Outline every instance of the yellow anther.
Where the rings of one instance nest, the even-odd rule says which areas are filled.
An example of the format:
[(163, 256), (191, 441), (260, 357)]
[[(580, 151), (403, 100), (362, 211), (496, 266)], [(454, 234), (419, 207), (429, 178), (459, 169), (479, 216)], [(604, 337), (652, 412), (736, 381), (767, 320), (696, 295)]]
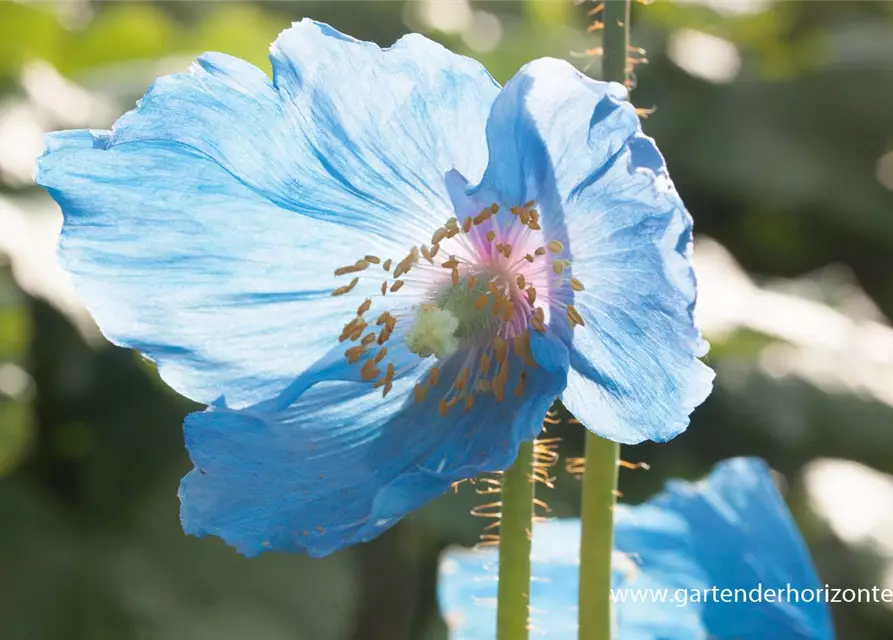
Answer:
[(475, 305), (475, 309), (479, 310), (486, 306), (487, 302), (488, 299), (486, 295), (481, 295), (476, 301), (474, 307)]
[(361, 344), (362, 345), (355, 346), (348, 349), (344, 352), (350, 364), (357, 362), (364, 354), (367, 348)]
[(476, 225), (480, 224), (488, 219), (492, 215), (489, 211), (489, 209), (485, 209), (478, 214), (478, 215), (473, 218), (473, 223)]
[(336, 269), (334, 273), (337, 276), (339, 276), (364, 270), (369, 266), (369, 262), (365, 260), (359, 260), (353, 265), (347, 266)]
[(540, 319), (533, 315), (530, 320), (530, 324), (534, 329), (540, 333), (544, 333), (546, 329), (544, 322)]
[(439, 413), (442, 417), (446, 417), (449, 409), (449, 405), (447, 403), (445, 399), (441, 399), (439, 403)]
[(570, 281), (571, 288), (575, 291), (579, 292), (584, 290), (584, 285), (579, 279), (575, 278), (571, 278)]
[(449, 231), (449, 229), (458, 228), (458, 219), (455, 217), (451, 217), (446, 221), (445, 226)]
[(377, 388), (386, 387), (392, 382), (392, 376), (389, 377), (387, 373), (373, 384), (373, 388)]
[(414, 264), (418, 262), (419, 251), (417, 246), (413, 246), (411, 249), (409, 254), (395, 267), (394, 276), (395, 278), (409, 272)]
[(526, 284), (526, 280), (523, 274), (521, 274), (517, 276), (517, 284), (518, 288), (523, 290), (525, 288)]
[(387, 323), (384, 328), (380, 332), (377, 342), (377, 344), (382, 345), (389, 339), (393, 331), (393, 325)]
[(571, 305), (567, 305), (566, 311), (567, 317), (572, 327), (575, 325), (584, 326), (584, 321), (582, 317), (578, 311)]
[(485, 352), (481, 355), (479, 367), (479, 375), (485, 375), (489, 369), (491, 361), (490, 354)]
[(361, 330), (366, 327), (366, 323), (360, 318), (356, 317), (344, 325), (342, 332), (338, 340), (342, 342), (349, 338), (354, 333), (356, 328), (360, 326)]
[(529, 304), (533, 305), (535, 302), (537, 296), (537, 292), (534, 286), (532, 285), (527, 288), (526, 292)]
[(528, 253), (524, 257), (524, 259), (531, 263), (535, 262), (534, 261), (534, 256)]
[(375, 342), (377, 335), (375, 332), (371, 332), (365, 335), (361, 341), (361, 345), (368, 345)]
[(564, 249), (564, 245), (560, 241), (556, 240), (550, 240), (547, 244), (549, 251), (553, 253), (561, 253)]
[(542, 256), (546, 254), (546, 249), (543, 247), (538, 247), (533, 253), (537, 256)]
[(388, 285), (387, 281), (384, 281), (381, 286), (381, 294), (382, 296), (386, 295)]
[(396, 280), (393, 284), (390, 289), (391, 292), (396, 292), (400, 290), (404, 284), (404, 281), (400, 280)]
[(505, 323), (510, 322), (512, 318), (514, 309), (514, 305), (509, 301), (507, 299), (503, 305), (502, 318)]
[(512, 246), (509, 244), (505, 244), (503, 250), (503, 254), (506, 258), (510, 258), (512, 253)]
[(559, 260), (552, 261), (552, 267), (554, 272), (559, 275), (563, 274), (565, 266), (564, 262)]
[(465, 399), (464, 407), (466, 412), (470, 411), (472, 408), (474, 404), (475, 400), (475, 396), (473, 395), (468, 395)]
[(522, 370), (519, 376), (518, 382), (514, 390), (514, 395), (519, 396), (523, 393), (526, 377), (526, 372)]
[(545, 313), (543, 308), (541, 307), (537, 307), (534, 312), (534, 316), (538, 318), (540, 321), (544, 321), (545, 317)]
[(414, 398), (416, 402), (420, 403), (424, 401), (427, 395), (428, 387), (423, 384), (416, 384), (414, 388)]
[(507, 351), (507, 344), (505, 340), (500, 336), (496, 336), (493, 341), (493, 346), (497, 362), (501, 364), (505, 362)]
[(349, 284), (337, 288), (332, 292), (332, 296), (339, 296), (345, 294), (349, 292), (357, 285), (359, 281), (359, 277), (354, 277)]
[(483, 393), (489, 392), (492, 388), (491, 382), (486, 379), (480, 379), (477, 383), (476, 387), (479, 392), (485, 392)]
[(376, 364), (380, 362), (386, 355), (388, 351), (387, 347), (382, 347), (377, 353), (374, 358), (373, 360)]
[(428, 383), (432, 387), (437, 385), (439, 380), (439, 367), (432, 367), (429, 372), (429, 376)]
[(498, 204), (494, 203), (490, 206), (491, 215), (497, 214), (500, 208)]
[(391, 267), (392, 263), (392, 259), (390, 258), (389, 258), (384, 261), (384, 262), (382, 266), (385, 271), (389, 271)]
[(380, 262), (380, 258), (376, 256), (372, 255), (368, 255), (364, 256), (364, 258), (368, 263), (373, 264), (379, 264)]
[(432, 257), (427, 245), (422, 245), (421, 248), (421, 253), (422, 255), (429, 263), (432, 262)]
[(460, 279), (459, 277), (459, 273), (457, 269), (453, 269), (451, 273), (451, 279), (452, 283), (454, 286), (458, 285)]
[(366, 360), (363, 365), (361, 369), (361, 379), (365, 381), (373, 380), (375, 378), (381, 373), (380, 371), (371, 360)]
[(389, 311), (384, 311), (386, 312), (381, 313), (377, 319), (376, 321), (376, 325), (381, 325), (386, 323), (389, 319), (391, 317)]
[(458, 265), (458, 261), (453, 255), (448, 260), (442, 263), (441, 266), (446, 269), (455, 269)]
[(466, 287), (470, 290), (474, 288), (477, 282), (477, 276), (475, 275), (471, 275), (473, 276), (470, 276), (467, 282)]
[(467, 381), (469, 370), (468, 372), (468, 367), (464, 367), (455, 381), (455, 385), (457, 389), (462, 390), (465, 386)]
[(372, 303), (371, 299), (367, 299), (357, 308), (357, 316), (362, 315), (370, 309)]
[(501, 292), (498, 287), (494, 281), (490, 281), (488, 284), (488, 288), (489, 290), (494, 296), (499, 297), (501, 296)]
[(525, 331), (513, 337), (513, 347), (515, 352), (525, 364), (532, 367), (538, 366), (533, 356), (530, 345), (530, 336), (528, 331)]
[(462, 227), (463, 232), (468, 233), (472, 226), (473, 222), (474, 222), (472, 217), (467, 217), (464, 221)]
[(393, 387), (392, 380), (388, 379), (385, 383), (382, 394), (382, 397), (386, 397)]
[(432, 236), (431, 243), (433, 245), (437, 245), (447, 236), (448, 232), (445, 228), (438, 228)]
[(360, 323), (362, 324), (355, 326), (348, 336), (350, 340), (358, 340), (367, 326), (365, 322)]
[(488, 242), (493, 242), (496, 236), (496, 235), (495, 231), (491, 230), (486, 233), (486, 238)]
[(519, 214), (519, 220), (520, 218), (522, 224), (527, 225), (531, 216), (527, 210), (522, 210)]
[(439, 251), (440, 247), (440, 245), (438, 244), (434, 244), (431, 249), (430, 254), (432, 259), (436, 256)]
[(492, 315), (499, 316), (502, 312), (502, 306), (508, 302), (500, 296), (496, 297), (496, 298), (491, 310)]
[(523, 205), (524, 210), (525, 209), (529, 209), (534, 206), (535, 202), (534, 200), (531, 200), (527, 202)]

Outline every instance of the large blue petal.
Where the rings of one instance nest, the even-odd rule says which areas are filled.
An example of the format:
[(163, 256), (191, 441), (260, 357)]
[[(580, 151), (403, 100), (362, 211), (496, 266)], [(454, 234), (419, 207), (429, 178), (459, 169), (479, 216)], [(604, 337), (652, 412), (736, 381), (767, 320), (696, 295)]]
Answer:
[(697, 359), (707, 351), (692, 318), (696, 287), (690, 261), (691, 220), (668, 177), (662, 158), (651, 140), (644, 135), (623, 86), (590, 80), (563, 61), (544, 59), (527, 64), (503, 89), (493, 107), (487, 130), (491, 158), (479, 189), (500, 193), (506, 201), (536, 200), (546, 236), (565, 243), (573, 273), (587, 288), (575, 293), (566, 285), (551, 298), (559, 304), (574, 304), (586, 323), (571, 333), (561, 307), (555, 308), (551, 327), (569, 342), (572, 369), (562, 401), (587, 427), (606, 438), (625, 443), (669, 439), (686, 428), (689, 414), (711, 391), (712, 372)]
[[(305, 21), (284, 32), (274, 47), (275, 82), (249, 63), (220, 54), (204, 54), (189, 73), (160, 78), (133, 111), (120, 118), (111, 132), (80, 131), (49, 135), (37, 178), (61, 205), (65, 216), (60, 255), (81, 296), (107, 337), (117, 344), (138, 349), (157, 363), (164, 379), (185, 396), (206, 403), (224, 395), (229, 407), (245, 406), (274, 395), (336, 343), (339, 328), (352, 314), (365, 292), (332, 300), (330, 290), (348, 281), (333, 279), (332, 271), (367, 254), (400, 257), (453, 214), (445, 177), (452, 169), (479, 178), (485, 161), (484, 125), (497, 87), (482, 66), (420, 37), (407, 37), (389, 50), (349, 39), (325, 26)], [(306, 59), (293, 57), (312, 48)]]
[(367, 285), (375, 289), (378, 282), (358, 286), (356, 295), (331, 297), (331, 290), (345, 281), (333, 277), (333, 267), (352, 263), (370, 246), (363, 232), (282, 210), (236, 180), (219, 165), (176, 144), (137, 142), (106, 148), (107, 133), (82, 131), (50, 135), (48, 153), (42, 160), (39, 178), (61, 205), (66, 216), (59, 252), (80, 296), (107, 337), (117, 344), (137, 349), (157, 363), (161, 375), (175, 390), (206, 404), (224, 395), (229, 406), (247, 405), (277, 393), (336, 344), (341, 325), (353, 315)]
[(499, 87), (479, 63), (454, 53), (420, 35), (407, 35), (387, 50), (346, 36), (326, 25), (305, 19), (283, 32), (271, 47), (272, 83), (262, 71), (241, 60), (213, 52), (201, 56), (190, 72), (157, 79), (137, 108), (115, 123), (112, 145), (137, 140), (171, 140), (190, 147), (220, 163), (239, 180), (261, 192), (282, 207), (322, 219), (332, 219), (386, 237), (395, 233), (412, 237), (414, 245), (423, 242), (453, 213), (444, 183), (445, 172), (456, 169), (471, 180), (478, 180), (486, 163), (485, 122)]
[[(741, 458), (720, 463), (708, 478), (699, 483), (671, 482), (665, 492), (641, 506), (620, 508), (615, 529), (614, 585), (618, 640), (707, 640), (711, 638), (734, 638), (738, 640), (831, 640), (834, 636), (827, 603), (754, 603), (690, 602), (683, 606), (682, 590), (727, 589), (785, 588), (818, 590), (821, 586), (804, 543), (772, 481), (768, 468), (761, 460)], [(539, 631), (531, 637), (565, 639), (576, 635), (580, 521), (555, 520), (534, 526), (531, 595), (531, 626)], [(450, 550), (442, 557), (438, 588), (439, 603), (451, 628), (451, 640), (487, 640), (495, 637), (496, 551)], [(631, 592), (638, 589), (642, 602), (634, 602)]]
[[(327, 380), (318, 371), (309, 376), (311, 385), (295, 385), (273, 401), (238, 411), (217, 407), (189, 416), (185, 426), (187, 446), (196, 468), (181, 483), (181, 515), (185, 531), (197, 535), (218, 535), (246, 556), (273, 549), (324, 555), (346, 545), (373, 538), (413, 510), (447, 490), (452, 482), (511, 465), (521, 441), (534, 438), (547, 410), (565, 384), (566, 364), (554, 370), (528, 367), (526, 391), (519, 396), (509, 393), (501, 403), (491, 394), (482, 395), (468, 412), (460, 404), (443, 418), (438, 411), (438, 400), (448, 391), (465, 361), (458, 353), (441, 367), (439, 384), (431, 389), (423, 403), (415, 402), (412, 389), (419, 375), (402, 376), (386, 399), (367, 383)], [(520, 372), (522, 365), (516, 354), (510, 355), (510, 370)]]

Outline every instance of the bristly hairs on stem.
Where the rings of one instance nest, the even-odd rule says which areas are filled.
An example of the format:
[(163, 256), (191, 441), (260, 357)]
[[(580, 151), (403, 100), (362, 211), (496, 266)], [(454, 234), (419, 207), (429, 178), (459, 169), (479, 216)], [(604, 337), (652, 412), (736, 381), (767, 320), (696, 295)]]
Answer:
[[(585, 458), (581, 457), (569, 457), (565, 459), (565, 471), (579, 480), (585, 472)], [(645, 462), (633, 462), (622, 460), (618, 460), (618, 466), (623, 469), (634, 470), (642, 469), (647, 471), (651, 469), (650, 465)]]
[[(559, 461), (558, 448), (561, 438), (538, 438), (534, 442), (532, 477), (535, 483), (539, 483), (550, 489), (554, 489), (555, 478), (549, 472)], [(497, 546), (499, 542), (499, 530), (501, 523), (501, 510), (502, 504), (500, 500), (492, 500), (472, 508), (470, 512), (472, 516), (492, 520), (483, 527), (475, 548), (480, 549)], [(498, 496), (502, 489), (502, 472), (489, 472), (467, 481), (475, 487), (475, 494), (483, 496)], [(541, 511), (534, 513), (534, 521), (544, 521), (551, 510), (543, 499), (534, 497), (534, 507)], [(547, 414), (543, 426), (543, 435), (545, 435), (549, 425), (558, 423), (557, 412), (554, 406)], [(465, 481), (460, 481), (453, 484), (454, 491), (457, 491), (460, 484)]]
[[(626, 59), (626, 77), (625, 84), (628, 90), (634, 89), (637, 83), (636, 66), (648, 63), (646, 49), (630, 45), (628, 49), (628, 55)], [(603, 14), (606, 2), (598, 0), (572, 0), (578, 5), (589, 3), (595, 5), (586, 12), (590, 22), (586, 29), (587, 35), (604, 30)], [(584, 66), (583, 71), (588, 71), (596, 59), (603, 56), (604, 52), (603, 47), (592, 47), (580, 52), (570, 52), (570, 56), (576, 58), (587, 58), (591, 59)], [(636, 113), (640, 118), (646, 119), (655, 111), (656, 107), (645, 108), (636, 106)], [(634, 0), (637, 4), (648, 5), (655, 0)]]
[[(484, 526), (479, 537), (479, 541), (475, 546), (476, 550), (499, 545), (499, 529), (501, 525), (501, 510), (502, 504), (501, 500), (495, 500), (473, 507), (470, 512), (472, 516), (492, 520)], [(482, 475), (470, 481), (475, 485), (475, 491), (477, 495), (487, 496), (500, 495), (502, 488), (502, 472), (490, 472)]]

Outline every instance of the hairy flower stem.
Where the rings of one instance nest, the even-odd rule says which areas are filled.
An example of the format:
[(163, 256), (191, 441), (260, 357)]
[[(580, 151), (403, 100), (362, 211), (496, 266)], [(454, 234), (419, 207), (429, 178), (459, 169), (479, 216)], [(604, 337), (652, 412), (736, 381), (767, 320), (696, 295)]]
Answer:
[(497, 640), (526, 640), (528, 635), (531, 536), (532, 522), (534, 512), (533, 441), (521, 443), (517, 460), (503, 475), (501, 502), (501, 522), (499, 532), (499, 564), (497, 622)]
[[(580, 567), (579, 608), (579, 640), (612, 640), (613, 606), (610, 598), (613, 539), (613, 520), (617, 485), (620, 445), (587, 432), (585, 446), (585, 470), (583, 478), (581, 516), (582, 521)], [(603, 79), (625, 84), (627, 79), (627, 60), (629, 44), (629, 25), (631, 0), (606, 0), (603, 12)]]
[(580, 564), (579, 613), (579, 640), (610, 640), (612, 631), (612, 604), (610, 598), (611, 576), (611, 563), (613, 544), (613, 511), (615, 503), (620, 445), (587, 432), (585, 448), (585, 472), (583, 477), (581, 517), (582, 523)]
[(603, 16), (604, 27), (603, 32), (603, 54), (602, 59), (604, 80), (625, 84), (627, 77), (627, 64), (629, 45), (629, 27), (631, 0), (608, 0), (604, 3)]

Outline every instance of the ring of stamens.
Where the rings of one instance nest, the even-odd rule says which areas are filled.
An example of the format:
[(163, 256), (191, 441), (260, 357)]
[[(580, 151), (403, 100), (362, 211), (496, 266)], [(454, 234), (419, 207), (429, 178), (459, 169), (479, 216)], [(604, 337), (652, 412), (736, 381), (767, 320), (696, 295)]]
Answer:
[[(499, 403), (509, 392), (519, 397), (524, 391), (529, 369), (537, 366), (530, 347), (530, 331), (547, 332), (550, 313), (562, 310), (571, 329), (585, 322), (575, 306), (563, 303), (552, 292), (566, 285), (575, 293), (584, 290), (583, 282), (571, 275), (570, 263), (560, 240), (544, 240), (538, 211), (532, 201), (509, 209), (511, 218), (508, 224), (499, 225), (499, 206), (495, 203), (461, 222), (453, 216), (433, 232), (430, 245), (413, 246), (400, 261), (368, 254), (349, 265), (335, 269), (335, 275), (351, 277), (349, 282), (332, 290), (332, 296), (347, 295), (378, 268), (385, 274), (377, 295), (363, 299), (353, 317), (344, 325), (338, 340), (346, 344), (344, 355), (350, 365), (359, 366), (360, 377), (387, 395), (401, 371), (388, 359), (389, 345), (398, 323), (407, 328), (402, 333), (404, 345), (421, 359), (436, 357), (438, 361), (414, 388), (415, 402), (427, 402), (430, 390), (439, 384), (441, 364), (461, 350), (465, 355), (458, 374), (441, 397), (435, 399), (440, 414), (444, 416), (458, 404), (470, 412), (478, 394), (492, 394)], [(400, 297), (411, 289), (419, 304), (400, 306)], [(514, 351), (521, 363), (521, 371), (510, 372), (509, 352)], [(373, 307), (387, 303), (393, 297), (398, 304), (375, 315)]]

